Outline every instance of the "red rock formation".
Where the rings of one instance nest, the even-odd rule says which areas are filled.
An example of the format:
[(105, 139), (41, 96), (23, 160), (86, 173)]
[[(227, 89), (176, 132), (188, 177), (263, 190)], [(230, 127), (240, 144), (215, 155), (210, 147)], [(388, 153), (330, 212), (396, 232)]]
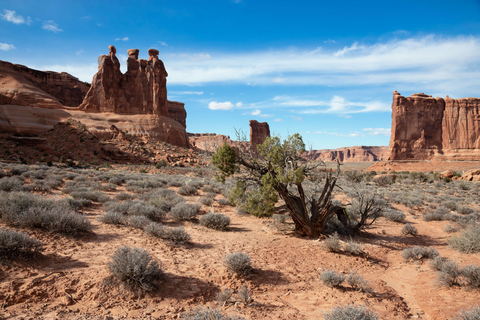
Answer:
[(480, 99), (474, 98), (452, 99), (448, 97), (444, 99), (423, 94), (414, 94), (410, 97), (404, 97), (395, 91), (393, 96), (392, 109), (392, 130), (390, 144), (389, 160), (417, 160), (438, 159), (449, 160), (453, 159), (462, 160), (480, 160)]
[(186, 111), (184, 107), (185, 104), (181, 102), (167, 100), (168, 110), (168, 117), (180, 123), (184, 127), (186, 128), (186, 119), (187, 115)]
[(0, 61), (0, 104), (19, 105), (33, 105), (41, 107), (52, 108), (76, 107), (82, 102), (85, 95), (89, 88), (89, 84), (81, 81), (69, 74), (64, 72), (60, 73), (49, 71), (38, 71), (24, 66), (3, 61)]
[(120, 71), (120, 64), (116, 55), (116, 50), (114, 46), (109, 46), (110, 54), (100, 56), (98, 60), (99, 65), (97, 74), (93, 78), (92, 85), (79, 109), (89, 112), (108, 112), (128, 114), (152, 114), (168, 116), (167, 94), (166, 83), (167, 72), (162, 61), (158, 59), (158, 50), (152, 49), (148, 50), (149, 56), (148, 60), (138, 59), (138, 49), (132, 49), (128, 50), (127, 71), (125, 75)]
[(307, 151), (302, 157), (309, 160), (318, 160), (327, 162), (331, 162), (337, 159), (342, 162), (371, 162), (385, 160), (387, 157), (389, 149), (385, 146), (355, 146), (353, 147), (347, 147), (335, 149), (327, 149)]
[(250, 142), (252, 150), (256, 150), (257, 145), (261, 144), (265, 141), (266, 137), (270, 137), (270, 133), (269, 126), (267, 122), (264, 122), (260, 123), (255, 120), (251, 120), (249, 121), (250, 129)]
[[(186, 114), (183, 103), (166, 100), (166, 72), (162, 62), (157, 57), (159, 51), (149, 50), (150, 57), (149, 61), (132, 59), (139, 51), (129, 52), (130, 71), (123, 75), (120, 71), (120, 64), (115, 55), (115, 47), (109, 46), (109, 56), (101, 56), (99, 70), (94, 78), (94, 82), (80, 108), (78, 100), (73, 99), (75, 92), (80, 92), (83, 98), (87, 92), (88, 85), (65, 73), (57, 74), (50, 72), (43, 72), (0, 61), (0, 131), (24, 134), (41, 134), (53, 128), (56, 123), (72, 118), (82, 122), (93, 132), (100, 135), (109, 132), (112, 122), (121, 130), (136, 136), (145, 136), (183, 147), (189, 146), (185, 120)], [(45, 79), (51, 87), (47, 93), (35, 84), (43, 82), (34, 77)], [(132, 63), (138, 63), (139, 68), (135, 74)], [(61, 104), (69, 99), (71, 108)], [(62, 78), (69, 81), (59, 82)]]

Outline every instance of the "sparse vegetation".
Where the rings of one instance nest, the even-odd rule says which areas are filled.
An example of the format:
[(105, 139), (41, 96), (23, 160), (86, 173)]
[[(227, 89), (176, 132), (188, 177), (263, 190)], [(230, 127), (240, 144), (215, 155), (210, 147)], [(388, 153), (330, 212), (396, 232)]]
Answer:
[(337, 287), (341, 286), (341, 285), (345, 279), (344, 275), (333, 270), (325, 270), (327, 271), (323, 271), (320, 275), (320, 280), (326, 285), (330, 287)]
[(206, 227), (209, 228), (217, 230), (226, 230), (228, 226), (230, 223), (230, 219), (228, 216), (218, 213), (209, 213), (205, 215), (203, 215), (200, 219), (200, 224), (201, 224)]
[(229, 272), (239, 275), (244, 276), (248, 276), (253, 269), (251, 265), (251, 260), (248, 254), (241, 252), (236, 253), (228, 254), (225, 257), (224, 264)]
[(0, 257), (7, 259), (14, 259), (18, 257), (31, 257), (43, 251), (44, 249), (44, 243), (24, 233), (7, 229), (2, 227), (0, 230)]
[(169, 215), (173, 218), (177, 220), (183, 221), (184, 220), (190, 220), (196, 218), (196, 217), (201, 206), (198, 204), (182, 203), (180, 203), (176, 205), (170, 210)]
[(458, 315), (451, 319), (449, 320), (476, 320), (480, 319), (480, 306), (477, 305), (477, 306), (464, 310), (460, 311)]
[(459, 235), (454, 236), (448, 240), (448, 244), (453, 248), (461, 252), (466, 253), (472, 253), (480, 251), (480, 224), (474, 224), (465, 230)]
[(418, 235), (418, 231), (416, 227), (409, 223), (408, 223), (406, 224), (405, 224), (401, 231), (403, 233), (401, 234), (408, 235), (416, 236)]
[(159, 263), (151, 257), (147, 251), (133, 247), (122, 246), (115, 251), (111, 258), (111, 260), (108, 264), (108, 267), (113, 278), (121, 284), (127, 289), (131, 291), (150, 291), (156, 288), (158, 282), (163, 276), (163, 271), (162, 271)]
[(232, 317), (224, 315), (221, 311), (212, 309), (211, 308), (197, 307), (196, 309), (192, 310), (187, 313), (184, 313), (182, 316), (184, 320), (241, 320), (245, 318), (238, 317), (236, 316)]
[(364, 306), (356, 306), (352, 305), (348, 305), (343, 307), (336, 307), (332, 309), (329, 313), (324, 313), (324, 319), (327, 320), (376, 320), (379, 318), (376, 314), (369, 310)]
[(413, 246), (415, 247), (408, 248), (403, 250), (402, 255), (403, 258), (408, 261), (413, 260), (433, 259), (439, 255), (438, 251), (436, 249), (429, 247), (417, 246)]

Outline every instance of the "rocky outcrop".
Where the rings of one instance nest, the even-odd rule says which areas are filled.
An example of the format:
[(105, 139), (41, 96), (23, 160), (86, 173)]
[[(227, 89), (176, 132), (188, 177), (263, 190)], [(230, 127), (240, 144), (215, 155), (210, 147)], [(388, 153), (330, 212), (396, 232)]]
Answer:
[(347, 147), (335, 149), (331, 149), (313, 150), (305, 152), (302, 157), (308, 160), (312, 160), (328, 162), (336, 161), (337, 159), (342, 162), (371, 162), (384, 160), (387, 158), (389, 149), (385, 146), (356, 146), (352, 147)]
[(28, 68), (28, 67), (3, 61), (0, 61), (0, 104), (21, 105), (27, 105), (48, 108), (54, 108), (77, 107), (82, 102), (85, 95), (89, 89), (90, 85), (67, 73), (63, 72), (59, 73), (50, 71), (40, 71)]
[(81, 110), (89, 112), (110, 112), (120, 114), (152, 114), (164, 116), (168, 116), (167, 94), (166, 81), (167, 73), (163, 63), (158, 57), (158, 50), (152, 49), (148, 50), (149, 56), (149, 60), (138, 59), (139, 49), (132, 49), (128, 50), (127, 70), (126, 74), (122, 74), (114, 45), (109, 47), (109, 54), (100, 56), (98, 60), (99, 64), (98, 71), (93, 78), (91, 87), (80, 107)]
[(182, 126), (186, 128), (186, 120), (187, 114), (185, 108), (185, 104), (181, 102), (167, 100), (168, 110), (168, 117), (182, 124)]
[[(183, 103), (166, 100), (166, 73), (164, 65), (158, 58), (158, 50), (149, 50), (150, 60), (138, 60), (138, 49), (129, 50), (129, 69), (125, 75), (120, 72), (120, 64), (115, 54), (115, 47), (109, 46), (109, 55), (99, 57), (99, 71), (94, 77), (94, 82), (92, 87), (65, 73), (42, 72), (0, 61), (0, 131), (27, 135), (43, 133), (53, 128), (56, 123), (72, 118), (82, 122), (93, 132), (101, 135), (110, 130), (112, 124), (131, 135), (144, 136), (184, 147), (190, 146), (186, 130), (186, 112)], [(43, 90), (36, 84), (43, 83)], [(81, 95), (81, 99), (77, 98), (77, 93)], [(67, 105), (62, 104), (67, 101)]]
[(265, 141), (266, 137), (270, 137), (270, 132), (268, 123), (266, 122), (259, 123), (259, 122), (255, 120), (251, 120), (249, 121), (250, 129), (250, 143), (252, 150), (256, 150), (257, 145), (261, 144)]
[(445, 99), (439, 97), (435, 98), (422, 93), (414, 94), (410, 97), (404, 97), (395, 91), (393, 95), (392, 110), (392, 127), (388, 160), (427, 160), (431, 159), (454, 160), (480, 160), (480, 99), (476, 98), (450, 99), (447, 95)]

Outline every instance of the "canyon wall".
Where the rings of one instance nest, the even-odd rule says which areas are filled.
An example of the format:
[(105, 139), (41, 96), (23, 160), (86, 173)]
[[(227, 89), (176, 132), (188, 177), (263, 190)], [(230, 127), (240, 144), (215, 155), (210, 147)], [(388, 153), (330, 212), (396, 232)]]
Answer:
[(414, 94), (410, 97), (404, 97), (394, 90), (392, 106), (392, 127), (388, 160), (429, 160), (433, 159), (444, 160), (480, 160), (480, 98), (473, 98), (452, 99), (448, 96), (444, 99), (439, 97), (435, 98), (422, 93)]
[(385, 146), (356, 146), (352, 147), (346, 147), (334, 149), (330, 149), (314, 150), (305, 152), (302, 157), (308, 160), (314, 160), (328, 162), (332, 162), (338, 160), (342, 162), (370, 162), (379, 161), (387, 159), (389, 148)]

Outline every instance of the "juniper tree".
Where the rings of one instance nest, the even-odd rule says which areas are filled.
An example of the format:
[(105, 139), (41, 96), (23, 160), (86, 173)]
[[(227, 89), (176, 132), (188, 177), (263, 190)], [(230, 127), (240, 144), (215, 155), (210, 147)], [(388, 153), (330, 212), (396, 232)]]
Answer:
[[(284, 202), (295, 224), (295, 229), (309, 237), (316, 238), (325, 230), (328, 220), (336, 214), (340, 221), (346, 225), (348, 224), (348, 218), (343, 207), (331, 204), (332, 196), (340, 171), (338, 165), (336, 171), (326, 169), (320, 170), (320, 165), (302, 161), (299, 156), (305, 152), (305, 145), (301, 136), (297, 133), (282, 141), (279, 136), (267, 137), (263, 144), (257, 146), (257, 150), (253, 150), (246, 143), (240, 143), (238, 148), (234, 149), (225, 143), (212, 157), (212, 163), (220, 172), (219, 179), (223, 181), (227, 177), (236, 173), (241, 181), (252, 181), (262, 186), (273, 188)], [(245, 141), (240, 132), (239, 139)]]

